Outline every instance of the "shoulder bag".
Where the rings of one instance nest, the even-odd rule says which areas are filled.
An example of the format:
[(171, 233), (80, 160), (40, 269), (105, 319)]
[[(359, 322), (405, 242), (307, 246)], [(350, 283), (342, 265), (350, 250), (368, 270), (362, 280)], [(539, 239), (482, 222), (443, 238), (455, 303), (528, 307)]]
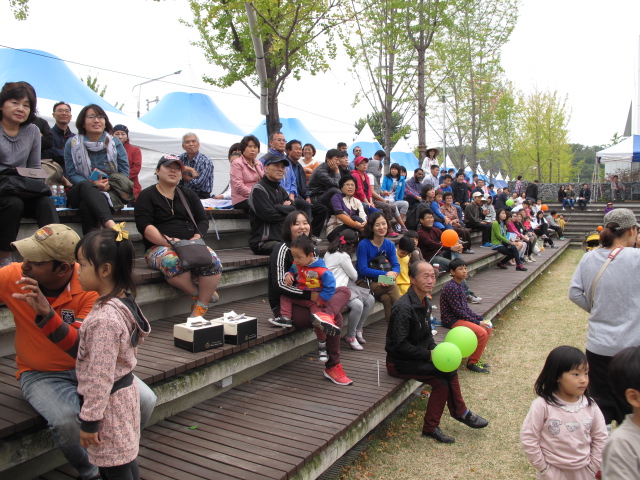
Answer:
[[(194, 268), (207, 267), (213, 265), (213, 259), (203, 237), (199, 239), (185, 240), (174, 241), (167, 239), (178, 256), (184, 268)], [(186, 209), (189, 216), (195, 227), (196, 232), (202, 236), (195, 221), (188, 202), (179, 187), (176, 187), (176, 192)]]
[(16, 196), (24, 200), (28, 200), (36, 197), (45, 196), (51, 196), (51, 192), (50, 187), (44, 182), (48, 176), (47, 172), (41, 169), (16, 167), (17, 168), (6, 168), (0, 172), (0, 196)]
[(612, 250), (607, 259), (599, 271), (594, 280), (590, 291), (591, 299), (591, 309), (593, 309), (594, 303), (594, 299), (595, 289), (598, 282), (603, 273), (616, 256), (622, 251), (624, 247), (618, 247)]

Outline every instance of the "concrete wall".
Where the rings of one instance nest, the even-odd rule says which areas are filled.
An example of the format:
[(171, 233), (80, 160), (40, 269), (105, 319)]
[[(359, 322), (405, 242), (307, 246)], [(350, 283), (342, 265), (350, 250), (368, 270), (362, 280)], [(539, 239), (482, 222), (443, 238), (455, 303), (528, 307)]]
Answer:
[[(557, 193), (561, 185), (568, 187), (569, 183), (539, 183), (539, 196), (546, 202), (557, 202)], [(597, 197), (597, 201), (593, 187), (592, 190), (592, 201), (606, 202), (611, 200), (611, 191), (609, 182), (601, 183), (602, 195)], [(640, 183), (625, 184), (626, 190), (626, 199), (631, 200), (631, 189), (633, 189), (633, 195), (636, 200), (640, 199)], [(573, 183), (574, 189), (576, 192), (576, 196), (582, 187), (582, 183)], [(515, 187), (515, 181), (508, 182), (511, 193)], [(524, 187), (526, 190), (526, 186), (533, 182), (523, 182)]]

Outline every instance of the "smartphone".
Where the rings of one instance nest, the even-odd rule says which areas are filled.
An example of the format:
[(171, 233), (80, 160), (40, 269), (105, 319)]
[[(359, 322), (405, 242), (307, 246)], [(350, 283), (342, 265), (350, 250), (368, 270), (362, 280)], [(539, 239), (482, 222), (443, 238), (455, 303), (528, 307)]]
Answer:
[(100, 180), (100, 176), (102, 176), (102, 179), (108, 179), (109, 177), (110, 176), (103, 172), (98, 169), (94, 169), (92, 173), (91, 172), (90, 180), (95, 181)]

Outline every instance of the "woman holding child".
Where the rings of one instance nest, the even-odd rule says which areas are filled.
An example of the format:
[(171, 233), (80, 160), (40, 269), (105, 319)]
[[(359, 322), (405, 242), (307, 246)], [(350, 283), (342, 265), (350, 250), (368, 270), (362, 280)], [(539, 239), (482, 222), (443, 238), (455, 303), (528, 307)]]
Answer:
[(268, 321), (276, 326), (289, 327), (294, 326), (298, 329), (314, 328), (318, 340), (319, 354), (319, 360), (325, 363), (324, 376), (339, 385), (351, 385), (351, 381), (346, 375), (340, 363), (340, 330), (343, 324), (341, 311), (350, 300), (350, 290), (345, 287), (337, 287), (334, 294), (325, 302), (323, 311), (329, 315), (333, 315), (333, 322), (323, 321), (312, 316), (309, 309), (298, 304), (292, 305), (291, 319), (284, 319), (281, 315), (281, 298), (285, 296), (294, 299), (318, 302), (320, 295), (317, 291), (305, 290), (287, 281), (287, 274), (294, 263), (294, 257), (290, 247), (293, 240), (310, 234), (310, 224), (309, 219), (305, 213), (300, 211), (293, 211), (285, 217), (282, 235), (284, 242), (275, 245), (270, 257), (268, 281), (268, 293), (270, 306), (275, 316)]
[(569, 288), (569, 299), (589, 313), (586, 352), (590, 370), (589, 374), (590, 380), (589, 391), (603, 413), (607, 424), (615, 420), (620, 424), (624, 418), (631, 410), (626, 403), (615, 395), (609, 384), (608, 366), (614, 355), (628, 347), (640, 345), (640, 297), (637, 291), (637, 282), (630, 281), (630, 273), (640, 270), (640, 249), (633, 248), (638, 234), (638, 223), (632, 210), (622, 208), (608, 213), (604, 218), (604, 228), (600, 235), (601, 249), (595, 249), (583, 256), (576, 269)]

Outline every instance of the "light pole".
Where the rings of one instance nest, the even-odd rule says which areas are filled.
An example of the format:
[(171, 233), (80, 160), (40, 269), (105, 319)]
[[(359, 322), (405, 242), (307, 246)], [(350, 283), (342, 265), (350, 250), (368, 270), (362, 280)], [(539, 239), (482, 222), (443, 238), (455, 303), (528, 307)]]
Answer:
[(134, 92), (135, 88), (138, 86), (139, 90), (137, 98), (137, 118), (140, 118), (140, 106), (141, 90), (141, 86), (145, 84), (149, 83), (168, 77), (168, 76), (177, 75), (181, 73), (181, 70), (178, 70), (178, 71), (153, 79), (137, 84), (132, 88), (132, 92)]

